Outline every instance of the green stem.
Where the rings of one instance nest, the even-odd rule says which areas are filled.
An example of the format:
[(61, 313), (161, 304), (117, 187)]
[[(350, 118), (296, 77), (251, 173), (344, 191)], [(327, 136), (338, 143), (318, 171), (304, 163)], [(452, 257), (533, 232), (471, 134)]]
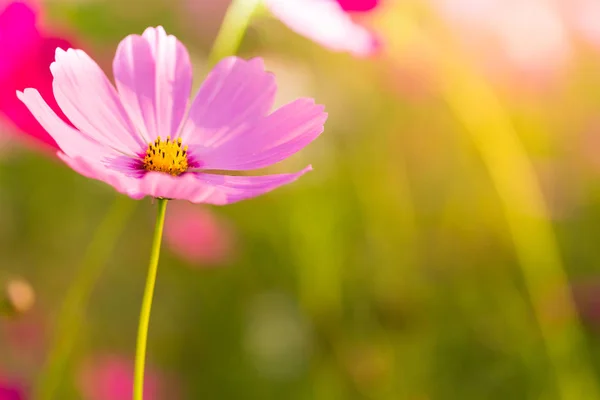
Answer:
[(148, 332), (151, 309), (158, 266), (166, 208), (168, 200), (164, 199), (158, 199), (158, 210), (151, 252), (148, 272), (140, 314), (136, 350), (134, 379), (133, 396), (133, 400), (143, 400), (144, 372)]
[(121, 233), (134, 210), (137, 203), (126, 197), (118, 196), (114, 201), (95, 233), (87, 249), (75, 279), (69, 288), (58, 314), (56, 327), (52, 337), (46, 362), (42, 370), (34, 392), (33, 398), (40, 400), (50, 400), (56, 398), (55, 393), (65, 372), (69, 358), (75, 345), (81, 322), (84, 316), (86, 307), (94, 286), (109, 258)]
[(223, 58), (232, 55), (236, 54), (253, 15), (255, 11), (260, 4), (262, 0), (233, 0), (226, 13), (219, 32), (209, 56), (208, 62), (211, 67)]
[[(158, 213), (151, 254), (149, 269), (140, 315), (136, 350), (133, 395), (133, 400), (143, 400), (143, 391), (145, 360), (148, 330), (153, 295), (156, 278), (167, 200), (158, 199)], [(236, 54), (253, 15), (255, 11), (260, 4), (262, 0), (233, 0), (227, 11), (219, 32), (208, 58), (208, 65), (213, 66), (224, 57)]]

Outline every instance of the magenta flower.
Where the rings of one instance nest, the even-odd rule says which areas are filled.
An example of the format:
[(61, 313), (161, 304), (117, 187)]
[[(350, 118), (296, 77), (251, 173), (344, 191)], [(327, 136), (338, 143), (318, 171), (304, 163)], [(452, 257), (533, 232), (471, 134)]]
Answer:
[(106, 182), (120, 192), (136, 199), (148, 196), (171, 199), (184, 199), (195, 203), (226, 204), (257, 196), (293, 181), (309, 170), (310, 166), (297, 173), (260, 176), (234, 176), (211, 173), (207, 171), (243, 171), (267, 167), (288, 157), (303, 148), (321, 133), (327, 116), (323, 106), (315, 104), (312, 99), (302, 98), (283, 106), (270, 114), (276, 91), (275, 76), (265, 71), (263, 61), (257, 58), (247, 61), (234, 57), (223, 59), (207, 77), (192, 103), (188, 106), (192, 82), (192, 68), (187, 50), (174, 36), (166, 34), (162, 27), (146, 29), (142, 36), (130, 35), (119, 44), (113, 64), (117, 91), (97, 64), (82, 50), (56, 50), (56, 60), (51, 66), (54, 95), (61, 109), (77, 129), (72, 128), (56, 115), (35, 88), (16, 93), (60, 147), (59, 156), (76, 171), (87, 177)]
[(380, 0), (336, 0), (338, 4), (342, 7), (343, 10), (351, 12), (364, 12), (369, 11), (373, 9), (379, 5)]
[(47, 36), (44, 32), (40, 32), (36, 26), (37, 14), (35, 9), (26, 1), (8, 2), (0, 13), (0, 46), (3, 50), (3, 60), (0, 64), (0, 110), (8, 120), (12, 122), (19, 130), (47, 145), (58, 148), (53, 138), (47, 133), (26, 108), (14, 95), (16, 90), (22, 90), (27, 87), (35, 86), (46, 100), (50, 106), (61, 118), (65, 118), (52, 95), (52, 76), (49, 69), (57, 47), (65, 49), (70, 47), (69, 42), (63, 39)]
[(24, 392), (23, 388), (11, 381), (4, 379), (4, 377), (0, 377), (0, 400), (24, 400), (25, 398)]
[(21, 390), (18, 388), (10, 386), (6, 386), (1, 383), (0, 384), (0, 400), (24, 400), (24, 397)]
[(234, 241), (232, 227), (225, 221), (220, 218), (205, 207), (184, 203), (175, 203), (168, 209), (165, 225), (165, 240), (171, 251), (184, 260), (191, 264), (198, 264), (202, 266), (223, 264), (231, 258), (234, 252)]
[(292, 30), (334, 51), (347, 51), (356, 56), (363, 57), (371, 54), (378, 48), (378, 41), (375, 35), (366, 28), (355, 22), (349, 12), (369, 12), (379, 4), (379, 0), (265, 0), (266, 5), (272, 13)]

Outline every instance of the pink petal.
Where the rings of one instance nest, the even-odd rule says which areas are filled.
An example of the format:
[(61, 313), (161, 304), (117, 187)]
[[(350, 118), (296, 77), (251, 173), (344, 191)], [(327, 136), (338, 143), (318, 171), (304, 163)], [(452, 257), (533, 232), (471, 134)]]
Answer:
[(261, 176), (238, 176), (207, 174), (200, 173), (196, 175), (197, 179), (205, 184), (210, 185), (215, 188), (215, 192), (209, 201), (204, 202), (217, 205), (222, 205), (234, 203), (239, 201), (256, 197), (271, 191), (279, 187), (292, 182), (307, 172), (313, 170), (311, 165), (296, 173), (267, 175)]
[(270, 73), (266, 72), (262, 59), (256, 58), (248, 61), (235, 57), (227, 57), (218, 63), (205, 80), (193, 102), (181, 135), (182, 139), (189, 144), (200, 143), (207, 147), (216, 147), (227, 141), (233, 136), (240, 134), (249, 124), (265, 116), (272, 108), (276, 90), (275, 77)]
[(141, 177), (136, 177), (113, 169), (107, 168), (105, 164), (100, 162), (94, 162), (81, 158), (71, 158), (59, 152), (59, 157), (72, 168), (81, 175), (107, 183), (121, 193), (135, 199), (141, 199), (147, 196), (187, 200), (197, 203), (201, 203), (213, 196), (215, 192), (214, 188), (198, 181), (192, 172), (178, 177), (158, 172), (149, 172)]
[(113, 69), (119, 94), (130, 117), (144, 137), (145, 142), (152, 142), (159, 136), (165, 137), (169, 135), (175, 137), (185, 114), (190, 96), (192, 80), (192, 68), (188, 53), (184, 45), (171, 35), (167, 35), (164, 29), (160, 26), (156, 28), (147, 28), (142, 36), (130, 35), (119, 44), (113, 63)]
[(291, 29), (300, 34), (334, 51), (346, 51), (360, 57), (368, 56), (376, 50), (378, 41), (373, 33), (353, 21), (336, 0), (265, 0), (267, 6), (273, 14)]
[(29, 88), (15, 94), (24, 104), (39, 123), (52, 137), (65, 154), (72, 157), (78, 156), (88, 158), (94, 160), (99, 160), (107, 154), (109, 150), (81, 132), (73, 128), (61, 119), (49, 106), (44, 100), (36, 89)]
[(138, 178), (107, 168), (103, 163), (90, 161), (82, 158), (71, 158), (59, 152), (59, 157), (72, 168), (83, 176), (102, 181), (114, 187), (117, 191), (135, 199), (140, 199), (147, 196), (172, 199), (187, 200), (193, 203), (204, 203), (218, 205), (223, 205), (258, 196), (285, 184), (290, 183), (311, 169), (310, 166), (295, 174), (286, 174), (262, 176), (232, 176), (195, 173), (188, 173), (175, 177), (164, 173), (154, 172), (146, 173), (143, 177)]
[(283, 106), (267, 117), (245, 130), (241, 130), (234, 136), (230, 136), (229, 141), (214, 149), (209, 149), (192, 146), (190, 152), (200, 161), (202, 169), (228, 170), (249, 170), (262, 168), (273, 164), (289, 157), (306, 146), (322, 133), (327, 116), (322, 105), (316, 105), (312, 99), (302, 98)]
[(145, 149), (147, 145), (137, 133), (120, 101), (116, 91), (101, 69), (86, 53), (81, 50), (70, 49), (65, 52), (61, 49), (56, 49), (56, 60), (50, 68), (54, 77), (53, 87), (56, 99), (60, 107), (75, 126), (97, 141), (124, 153), (137, 154)]
[[(105, 162), (94, 160), (94, 161), (80, 157), (67, 155), (59, 152), (58, 155), (62, 160), (74, 170), (85, 177), (101, 181), (113, 187), (119, 192), (137, 200), (148, 195), (140, 192), (139, 188), (141, 179), (125, 173), (117, 168), (108, 168)], [(168, 176), (167, 174), (154, 173), (157, 174)]]

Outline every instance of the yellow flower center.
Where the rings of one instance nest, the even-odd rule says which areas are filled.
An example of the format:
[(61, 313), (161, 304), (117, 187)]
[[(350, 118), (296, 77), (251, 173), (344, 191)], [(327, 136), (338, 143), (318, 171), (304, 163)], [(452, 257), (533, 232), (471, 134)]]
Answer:
[(188, 146), (182, 147), (182, 142), (180, 138), (172, 142), (170, 136), (167, 136), (166, 141), (162, 142), (160, 136), (154, 142), (149, 144), (144, 158), (143, 165), (144, 169), (148, 171), (164, 172), (174, 176), (180, 175), (188, 169), (188, 163), (187, 154)]

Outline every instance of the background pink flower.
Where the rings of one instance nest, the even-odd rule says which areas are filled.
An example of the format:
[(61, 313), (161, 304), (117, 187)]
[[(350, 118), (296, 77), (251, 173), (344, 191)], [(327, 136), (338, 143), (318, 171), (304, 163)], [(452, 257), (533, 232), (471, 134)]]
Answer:
[[(117, 355), (103, 355), (88, 361), (83, 367), (80, 372), (78, 384), (83, 400), (129, 400), (132, 398), (133, 378), (133, 362), (127, 359)], [(174, 400), (178, 398), (175, 394), (177, 391), (170, 387), (167, 389), (161, 376), (150, 368), (146, 368), (144, 394), (144, 400), (154, 400), (165, 399)], [(162, 396), (161, 393), (166, 394), (168, 389), (169, 396)]]
[(569, 33), (558, 8), (552, 1), (543, 0), (429, 0), (437, 11), (450, 25), (475, 61), (481, 64), (489, 72), (496, 77), (513, 81), (519, 86), (536, 85), (544, 85), (558, 74), (569, 60), (571, 53), (571, 44), (569, 40)]
[(0, 378), (0, 400), (25, 400), (24, 392), (23, 388), (13, 382), (10, 381), (1, 377)]
[(371, 54), (378, 48), (378, 41), (376, 37), (370, 30), (355, 22), (348, 11), (369, 11), (378, 5), (379, 1), (367, 0), (265, 0), (267, 6), (274, 15), (292, 30), (334, 51), (347, 51), (356, 56), (363, 57)]
[(373, 9), (379, 5), (380, 0), (336, 0), (338, 4), (342, 7), (343, 10), (351, 12), (362, 12), (369, 11)]
[(599, 21), (600, 11), (600, 2), (596, 0), (560, 0), (559, 2), (561, 11), (564, 13), (565, 20), (569, 23), (574, 31), (579, 34), (581, 38), (596, 48), (600, 50), (600, 25)]
[(39, 30), (37, 25), (38, 11), (33, 3), (24, 0), (4, 3), (0, 16), (0, 47), (3, 51), (2, 61), (0, 65), (0, 110), (3, 114), (17, 129), (47, 145), (58, 148), (55, 141), (48, 134), (26, 108), (24, 104), (17, 99), (15, 92), (30, 87), (36, 87), (47, 101), (50, 107), (63, 119), (67, 120), (57, 104), (52, 93), (52, 76), (49, 67), (54, 58), (55, 49), (59, 47), (65, 49), (71, 47), (70, 42), (65, 39), (51, 36), (46, 32)]
[(234, 248), (232, 227), (228, 223), (206, 208), (185, 202), (174, 202), (168, 207), (165, 225), (165, 239), (172, 252), (191, 264), (208, 264), (212, 265), (223, 264), (231, 258)]

